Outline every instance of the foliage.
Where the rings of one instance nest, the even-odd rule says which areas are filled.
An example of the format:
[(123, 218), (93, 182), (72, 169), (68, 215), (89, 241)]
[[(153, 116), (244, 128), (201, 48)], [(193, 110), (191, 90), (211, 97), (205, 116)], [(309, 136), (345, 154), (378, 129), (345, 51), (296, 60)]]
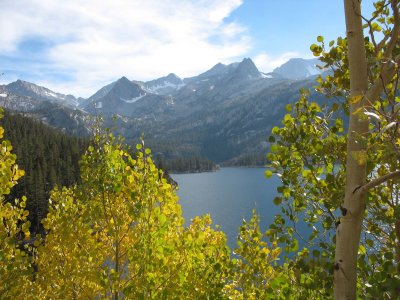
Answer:
[(274, 243), (272, 249), (268, 248), (259, 227), (259, 217), (253, 210), (253, 216), (249, 222), (243, 221), (243, 225), (239, 228), (238, 244), (238, 248), (233, 251), (237, 257), (232, 259), (232, 273), (233, 279), (230, 285), (228, 285), (224, 288), (231, 294), (233, 299), (267, 299), (273, 297), (278, 298), (280, 293), (277, 282), (283, 278), (278, 267), (274, 266), (273, 262), (279, 259), (280, 250)]
[[(177, 197), (172, 187), (153, 163), (149, 149), (145, 149), (143, 143), (137, 145), (137, 154), (132, 157), (125, 148), (121, 140), (117, 140), (111, 135), (97, 135), (81, 161), (81, 182), (73, 187), (55, 188), (51, 194), (48, 214), (42, 221), (46, 234), (29, 238), (29, 224), (26, 219), (28, 213), (24, 209), (26, 202), (25, 198), (14, 205), (1, 203), (0, 211), (5, 227), (1, 247), (1, 288), (3, 298), (8, 299), (33, 297), (37, 299), (126, 298), (133, 299), (255, 299), (261, 296), (274, 295), (269, 283), (283, 274), (273, 265), (281, 250), (274, 245), (270, 247), (263, 241), (256, 216), (241, 228), (239, 245), (233, 260), (227, 246), (225, 234), (212, 228), (210, 216), (195, 217), (189, 226), (185, 227)], [(7, 172), (3, 172), (1, 187), (8, 190), (22, 174), (15, 166), (15, 155), (9, 154), (10, 148), (4, 148), (7, 164), (2, 165)]]
[(70, 186), (79, 181), (80, 176), (79, 161), (88, 144), (88, 140), (67, 135), (57, 130), (51, 128), (30, 118), (16, 114), (5, 112), (4, 117), (0, 122), (5, 130), (5, 138), (9, 140), (13, 146), (13, 151), (17, 156), (16, 161), (20, 167), (25, 171), (25, 175), (19, 180), (18, 185), (14, 186), (6, 197), (6, 200), (13, 203), (15, 198), (27, 197), (27, 210), (30, 212), (28, 218), (31, 223), (31, 233), (37, 233), (43, 230), (40, 223), (42, 218), (46, 217), (48, 206), (48, 201), (51, 191), (56, 185), (60, 186)]
[[(143, 142), (137, 145), (137, 154), (131, 156), (120, 141), (109, 135), (97, 135), (81, 161), (81, 182), (71, 187), (55, 188), (51, 194), (49, 211), (43, 223), (47, 235), (30, 237), (25, 198), (14, 201), (15, 205), (4, 202), (4, 197), (22, 174), (16, 166), (9, 142), (2, 141), (0, 168), (1, 219), (0, 228), (0, 291), (4, 299), (35, 297), (39, 299), (118, 298), (140, 299), (327, 299), (332, 297), (333, 271), (342, 272), (341, 265), (333, 259), (334, 241), (339, 234), (343, 217), (352, 212), (343, 207), (346, 161), (350, 155), (361, 164), (367, 164), (369, 184), (362, 235), (358, 258), (358, 298), (383, 299), (397, 299), (400, 292), (400, 218), (398, 181), (394, 175), (380, 182), (388, 174), (395, 174), (400, 156), (398, 77), (397, 66), (376, 100), (356, 111), (357, 116), (369, 122), (368, 134), (355, 136), (358, 143), (368, 146), (365, 151), (347, 153), (346, 147), (349, 137), (344, 124), (349, 117), (349, 106), (366, 98), (350, 96), (347, 52), (347, 40), (343, 38), (330, 42), (327, 50), (322, 36), (310, 48), (331, 72), (325, 77), (320, 77), (316, 89), (332, 97), (331, 101), (321, 104), (311, 100), (308, 91), (302, 91), (299, 101), (286, 107), (287, 112), (280, 127), (274, 127), (270, 139), (269, 168), (266, 172), (267, 177), (277, 174), (282, 180), (275, 203), (283, 208), (266, 234), (272, 244), (264, 241), (256, 214), (240, 228), (237, 248), (232, 256), (223, 233), (213, 228), (210, 216), (195, 217), (188, 227), (184, 227), (181, 210), (173, 188), (157, 168)], [(383, 31), (385, 36), (394, 30), (393, 19), (388, 8), (391, 1), (376, 1), (373, 17), (365, 22), (371, 38), (365, 40), (369, 65), (369, 78), (371, 86), (381, 79), (384, 70), (388, 65), (387, 48), (392, 47), (396, 56), (400, 46), (375, 41), (374, 32)], [(302, 221), (309, 225), (309, 234), (301, 235), (295, 225)], [(279, 244), (284, 244), (285, 254), (280, 254)], [(279, 259), (285, 259), (282, 264), (275, 263)]]
[[(10, 142), (6, 140), (2, 140), (0, 151), (0, 293), (3, 299), (15, 299), (15, 295), (27, 295), (32, 277), (32, 271), (31, 258), (26, 251), (28, 249), (27, 244), (23, 242), (30, 238), (29, 223), (27, 220), (28, 212), (26, 209), (26, 198), (19, 200), (15, 200), (15, 205), (5, 202), (3, 197), (10, 193), (10, 189), (17, 183), (17, 181), (24, 173), (15, 163), (16, 159), (15, 155), (11, 153), (12, 149)], [(0, 140), (3, 139), (4, 129), (0, 127)]]
[[(300, 100), (292, 106), (287, 106), (288, 113), (282, 121), (282, 127), (275, 127), (270, 138), (271, 145), (269, 154), (270, 168), (266, 173), (267, 177), (275, 173), (282, 179), (282, 186), (277, 189), (280, 194), (274, 202), (282, 207), (282, 215), (275, 216), (275, 221), (268, 232), (270, 238), (287, 244), (289, 248), (293, 248), (297, 234), (295, 223), (300, 221), (308, 223), (310, 230), (310, 235), (303, 238), (307, 241), (309, 249), (315, 249), (308, 264), (296, 263), (295, 267), (308, 276), (310, 264), (320, 269), (318, 277), (323, 281), (333, 282), (333, 270), (341, 271), (339, 264), (333, 263), (335, 237), (340, 234), (340, 220), (347, 212), (343, 205), (347, 153), (346, 152), (347, 135), (344, 126), (349, 116), (349, 105), (361, 101), (361, 97), (350, 97), (349, 70), (347, 51), (347, 38), (342, 38), (329, 42), (328, 50), (323, 37), (317, 37), (318, 44), (310, 46), (314, 54), (320, 58), (323, 68), (329, 71), (326, 77), (319, 76), (317, 90), (331, 97), (330, 101), (321, 106), (311, 100), (307, 92), (303, 91)], [(393, 179), (372, 187), (368, 192), (363, 224), (364, 232), (360, 241), (358, 264), (358, 293), (364, 298), (395, 299), (399, 294), (399, 284), (400, 256), (394, 257), (399, 254), (400, 244), (399, 226), (400, 210), (398, 180)], [(400, 99), (397, 94), (398, 71), (395, 65), (396, 70), (384, 86), (376, 101), (370, 100), (363, 109), (352, 113), (369, 122), (369, 132), (365, 135), (355, 136), (356, 142), (367, 146), (367, 150), (349, 153), (361, 164), (367, 163), (368, 181), (373, 182), (385, 175), (397, 171), (399, 163), (400, 137), (398, 124), (400, 120), (399, 109)], [(381, 83), (381, 77), (387, 66), (387, 38), (383, 38), (382, 42), (378, 42), (374, 33), (381, 31), (388, 36), (393, 29), (393, 15), (390, 11), (389, 1), (378, 1), (374, 4), (376, 9), (371, 19), (366, 19), (365, 27), (369, 30), (370, 36), (364, 39), (369, 65), (369, 81), (371, 86)], [(399, 47), (396, 43), (393, 55), (397, 55)], [(331, 298), (330, 294), (320, 298)], [(330, 265), (329, 272), (324, 271)], [(296, 290), (301, 285), (295, 285)]]

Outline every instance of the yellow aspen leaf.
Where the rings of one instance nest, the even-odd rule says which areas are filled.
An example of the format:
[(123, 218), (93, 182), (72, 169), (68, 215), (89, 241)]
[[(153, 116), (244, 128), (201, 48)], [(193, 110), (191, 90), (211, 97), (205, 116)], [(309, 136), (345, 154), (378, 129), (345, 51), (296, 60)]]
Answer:
[(350, 103), (355, 104), (359, 102), (363, 99), (364, 96), (362, 95), (354, 95), (356, 96), (352, 96), (350, 99)]
[(360, 253), (358, 254), (365, 255), (366, 254), (366, 250), (364, 246), (362, 245), (360, 245), (359, 248), (358, 252)]
[(362, 106), (358, 108), (351, 114), (355, 115), (359, 114), (364, 108)]

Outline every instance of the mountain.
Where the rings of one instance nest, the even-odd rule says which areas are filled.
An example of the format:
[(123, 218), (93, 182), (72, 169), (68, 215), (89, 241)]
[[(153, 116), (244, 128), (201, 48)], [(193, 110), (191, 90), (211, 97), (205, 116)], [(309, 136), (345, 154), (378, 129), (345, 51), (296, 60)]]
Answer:
[(87, 136), (91, 135), (95, 124), (96, 120), (94, 116), (83, 111), (77, 108), (71, 108), (60, 104), (48, 102), (44, 102), (39, 106), (35, 107), (35, 109), (27, 112), (24, 115), (40, 121), (44, 124), (51, 126), (51, 127), (60, 129), (63, 132), (71, 135), (82, 136)]
[(185, 78), (184, 81), (186, 83), (202, 80), (206, 81), (211, 79), (212, 80), (218, 80), (225, 76), (229, 74), (236, 69), (239, 64), (238, 62), (227, 65), (220, 63), (219, 63), (214, 66), (209, 70), (194, 77), (189, 78)]
[(227, 65), (219, 63), (214, 66), (209, 70), (197, 76), (189, 78), (184, 79), (185, 84), (202, 81), (204, 82), (207, 81), (216, 82), (222, 80), (234, 82), (237, 81), (241, 81), (251, 79), (261, 78), (262, 75), (257, 68), (254, 63), (250, 58), (246, 58), (241, 62), (237, 62)]
[[(262, 163), (268, 148), (266, 138), (270, 133), (273, 126), (280, 125), (281, 120), (286, 113), (285, 105), (296, 101), (299, 96), (299, 88), (311, 88), (314, 84), (315, 74), (321, 70), (315, 68), (316, 60), (293, 59), (268, 74), (261, 73), (250, 58), (246, 58), (239, 62), (228, 64), (218, 63), (204, 73), (183, 80), (173, 73), (157, 79), (145, 82), (137, 81), (123, 77), (103, 87), (87, 99), (81, 100), (78, 107), (71, 107), (67, 100), (61, 101), (62, 96), (58, 96), (59, 101), (44, 99), (52, 92), (44, 88), (38, 89), (36, 85), (20, 81), (4, 86), (0, 86), (0, 92), (8, 95), (4, 100), (0, 99), (0, 104), (15, 111), (20, 111), (49, 125), (60, 128), (66, 132), (81, 135), (90, 134), (96, 115), (104, 115), (104, 126), (116, 129), (116, 134), (124, 136), (129, 143), (134, 143), (144, 132), (146, 143), (157, 157), (168, 159), (199, 157), (206, 157), (218, 163)], [(317, 94), (311, 89), (311, 100), (316, 101), (324, 101), (323, 96)]]
[(183, 81), (183, 80), (173, 73), (171, 73), (164, 77), (142, 83), (143, 88), (147, 91), (151, 93), (165, 95), (171, 94), (185, 85)]
[(323, 71), (316, 66), (321, 62), (317, 59), (310, 59), (294, 58), (273, 70), (273, 73), (277, 74), (285, 78), (295, 80), (300, 80), (308, 78), (317, 75), (322, 74)]
[(74, 107), (74, 106), (78, 105), (78, 100), (72, 95), (66, 95), (59, 93), (54, 92), (47, 88), (28, 82), (22, 80), (18, 80), (5, 86), (4, 91), (15, 95), (22, 96), (26, 96), (40, 100), (55, 102)]
[(240, 62), (227, 65), (217, 64), (209, 70), (195, 77), (184, 79), (184, 85), (167, 95), (158, 95), (157, 101), (143, 97), (140, 101), (131, 102), (130, 107), (120, 111), (116, 110), (117, 103), (109, 108), (113, 114), (118, 113), (118, 124), (119, 132), (129, 140), (133, 140), (145, 132), (147, 144), (152, 148), (154, 153), (159, 153), (167, 158), (198, 156), (205, 156), (217, 162), (235, 161), (235, 157), (265, 153), (267, 145), (265, 139), (270, 133), (273, 126), (278, 125), (286, 112), (285, 105), (298, 99), (298, 90), (303, 86), (312, 86), (314, 80), (302, 81), (288, 79), (281, 76), (266, 76), (260, 73), (250, 58)]
[(86, 101), (84, 103), (83, 109), (87, 112), (94, 114), (102, 114), (106, 116), (118, 115), (127, 116), (133, 116), (141, 113), (136, 108), (139, 103), (145, 102), (150, 105), (151, 104), (156, 105), (164, 99), (164, 96), (157, 95), (144, 90), (140, 84), (131, 81), (125, 77), (121, 77), (120, 79), (104, 87), (97, 92)]
[[(52, 127), (58, 128), (67, 133), (76, 135), (85, 136), (89, 135), (91, 133), (95, 120), (93, 116), (76, 107), (73, 107), (69, 101), (64, 97), (64, 101), (51, 101), (41, 96), (41, 92), (49, 90), (47, 89), (28, 82), (20, 81), (4, 86), (0, 86), (0, 93), (4, 95), (0, 99), (0, 106), (4, 107), (7, 111), (19, 112), (26, 116), (28, 116)], [(51, 92), (57, 95), (61, 95), (63, 94)], [(23, 95), (24, 93), (32, 96)], [(20, 82), (22, 82), (22, 89), (21, 87)]]
[(246, 58), (236, 66), (232, 72), (231, 77), (230, 75), (230, 80), (237, 80), (237, 81), (253, 79), (261, 78), (262, 76), (252, 60), (250, 58)]

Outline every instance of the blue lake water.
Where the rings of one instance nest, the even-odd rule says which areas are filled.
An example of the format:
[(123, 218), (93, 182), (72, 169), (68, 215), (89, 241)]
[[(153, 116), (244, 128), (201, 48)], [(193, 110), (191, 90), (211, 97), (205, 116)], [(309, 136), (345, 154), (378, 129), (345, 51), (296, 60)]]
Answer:
[(263, 233), (268, 229), (269, 224), (273, 222), (275, 214), (281, 209), (273, 204), (273, 199), (277, 194), (276, 189), (280, 184), (279, 178), (275, 177), (267, 179), (264, 176), (265, 168), (222, 168), (216, 172), (187, 174), (171, 174), (172, 178), (178, 183), (179, 187), (178, 194), (183, 213), (187, 225), (194, 216), (206, 214), (210, 214), (214, 224), (220, 225), (222, 230), (227, 234), (229, 245), (231, 249), (235, 246), (238, 229), (241, 225), (243, 219), (250, 219), (254, 207), (260, 216), (261, 229)]

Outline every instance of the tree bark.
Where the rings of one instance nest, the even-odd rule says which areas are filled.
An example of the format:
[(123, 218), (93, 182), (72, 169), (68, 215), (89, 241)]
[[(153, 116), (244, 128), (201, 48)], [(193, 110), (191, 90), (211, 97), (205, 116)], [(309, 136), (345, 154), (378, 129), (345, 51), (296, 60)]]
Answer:
[(336, 244), (334, 268), (334, 299), (340, 299), (351, 300), (356, 299), (357, 267), (357, 258), (365, 204), (365, 194), (354, 192), (360, 187), (366, 184), (366, 152), (367, 148), (366, 143), (356, 142), (364, 135), (368, 132), (368, 120), (361, 117), (362, 111), (358, 108), (363, 107), (368, 103), (365, 97), (368, 87), (368, 79), (366, 55), (362, 25), (361, 10), (360, 0), (344, 0), (344, 6), (346, 22), (346, 36), (347, 34), (351, 98), (362, 97), (362, 99), (357, 102), (351, 100), (347, 148), (346, 177), (345, 196), (343, 206), (343, 216), (337, 230), (336, 237)]

